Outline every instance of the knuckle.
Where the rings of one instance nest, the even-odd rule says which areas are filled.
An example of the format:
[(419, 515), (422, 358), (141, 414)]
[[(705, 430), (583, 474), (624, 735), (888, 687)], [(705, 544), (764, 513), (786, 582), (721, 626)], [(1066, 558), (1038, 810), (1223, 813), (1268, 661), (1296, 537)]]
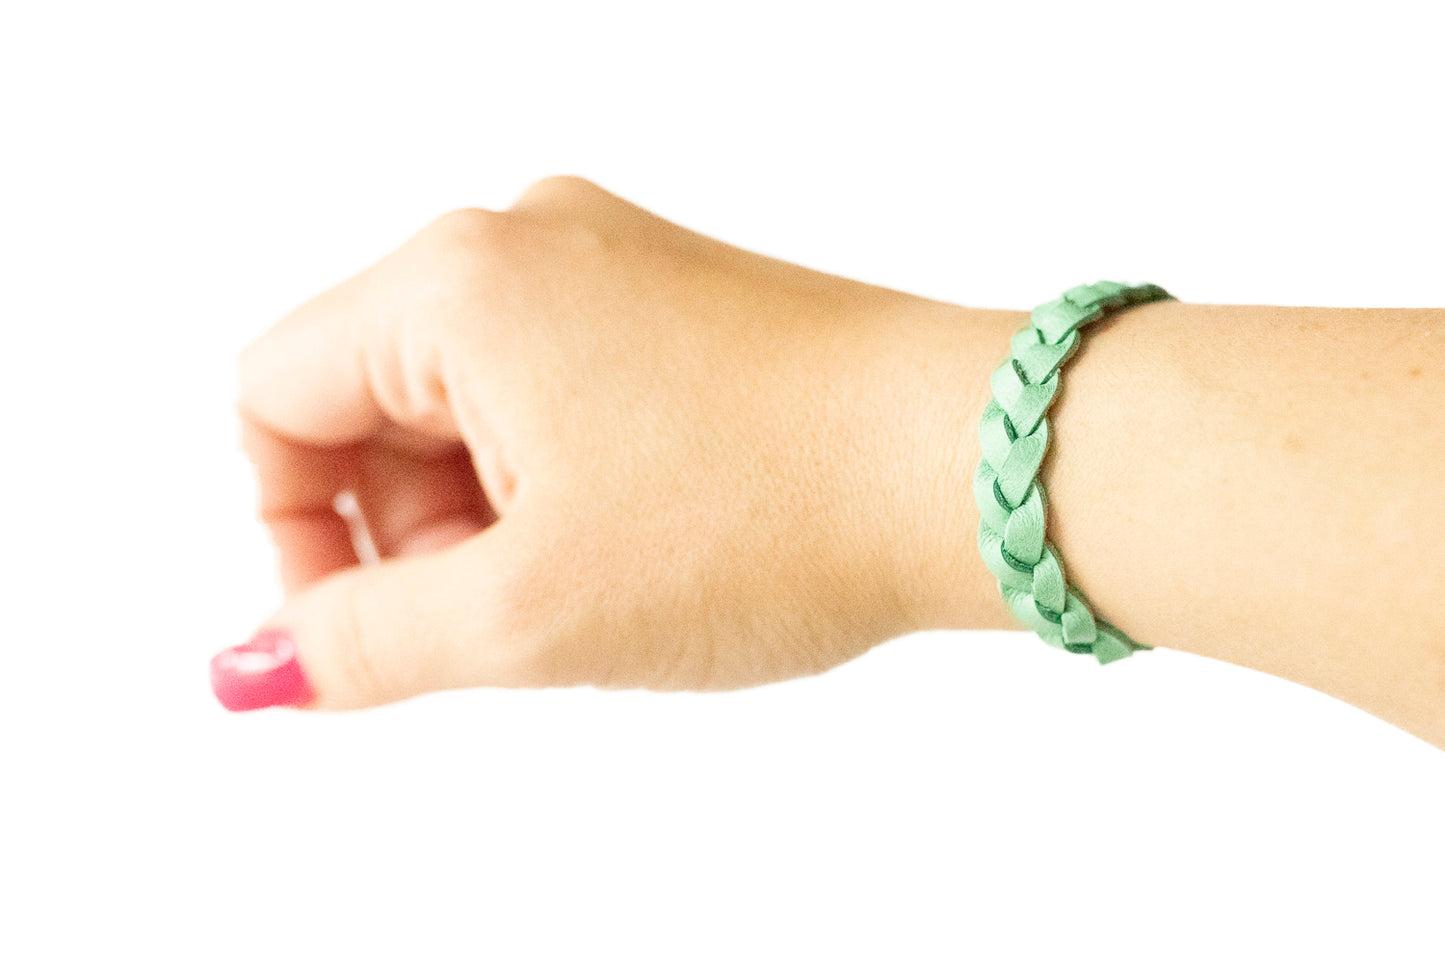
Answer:
[(442, 252), (454, 252), (468, 256), (485, 255), (503, 248), (513, 227), (514, 219), (508, 213), (479, 208), (459, 208), (448, 212), (435, 219), (422, 233)]
[(563, 175), (551, 175), (538, 179), (528, 186), (519, 199), (520, 203), (555, 202), (565, 202), (600, 193), (602, 189), (595, 183), (581, 176), (561, 174)]
[(451, 343), (456, 335), (470, 333), (491, 314), (475, 307), (510, 302), (519, 279), (524, 278), (529, 262), (535, 260), (537, 244), (528, 226), (511, 213), (463, 207), (440, 216), (418, 235), (418, 250), (414, 252), (416, 276), (425, 280), (420, 287), (425, 304), (407, 317), (411, 324), (426, 328), (438, 343)]

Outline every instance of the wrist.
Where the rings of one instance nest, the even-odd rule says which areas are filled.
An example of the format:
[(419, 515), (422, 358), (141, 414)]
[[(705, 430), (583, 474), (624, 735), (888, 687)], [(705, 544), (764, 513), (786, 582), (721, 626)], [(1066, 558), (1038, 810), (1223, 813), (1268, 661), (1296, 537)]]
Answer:
[(991, 395), (990, 374), (1009, 353), (1009, 338), (1027, 322), (1028, 312), (975, 309), (917, 298), (905, 323), (893, 328), (894, 370), (899, 380), (897, 426), (898, 457), (901, 477), (897, 501), (900, 549), (907, 554), (899, 563), (906, 580), (903, 591), (911, 629), (1008, 629), (1020, 626), (1002, 599), (995, 577), (987, 570), (977, 546), (979, 514), (972, 495), (973, 476), (981, 456), (977, 427)]

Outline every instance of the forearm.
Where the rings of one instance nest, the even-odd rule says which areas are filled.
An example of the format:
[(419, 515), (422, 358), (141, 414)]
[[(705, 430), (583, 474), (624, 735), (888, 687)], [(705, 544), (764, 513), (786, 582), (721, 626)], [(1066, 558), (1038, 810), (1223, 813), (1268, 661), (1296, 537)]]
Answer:
[[(1080, 350), (1063, 371), (1063, 387), (1051, 411), (1051, 446), (1039, 476), (1048, 495), (1047, 535), (1057, 548), (1068, 577), (1092, 602), (1098, 615), (1144, 644), (1188, 651), (1257, 669), (1327, 692), (1445, 748), (1445, 414), (1445, 311), (1220, 306), (1166, 302), (1137, 307), (1085, 330)], [(971, 559), (950, 575), (972, 582), (958, 608), (939, 617), (954, 628), (1016, 626), (982, 564)], [(961, 456), (953, 466), (958, 526), (969, 532), (978, 525), (967, 476), (977, 459), (976, 420), (989, 395), (986, 383), (970, 396)], [(970, 312), (961, 322), (975, 351), (992, 336), (998, 364), (1025, 314)], [(977, 554), (971, 539), (958, 544), (960, 553)]]

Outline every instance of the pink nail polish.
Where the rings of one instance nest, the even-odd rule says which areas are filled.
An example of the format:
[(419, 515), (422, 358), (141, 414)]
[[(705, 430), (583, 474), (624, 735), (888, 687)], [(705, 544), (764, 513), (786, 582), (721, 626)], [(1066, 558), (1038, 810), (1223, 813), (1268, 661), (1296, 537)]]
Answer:
[(210, 664), (211, 685), (216, 696), (225, 708), (232, 711), (245, 711), (274, 706), (302, 706), (313, 700), (314, 694), (299, 662), (294, 642), (288, 632), (278, 629), (268, 629), (260, 632), (247, 643), (224, 650), (213, 657)]

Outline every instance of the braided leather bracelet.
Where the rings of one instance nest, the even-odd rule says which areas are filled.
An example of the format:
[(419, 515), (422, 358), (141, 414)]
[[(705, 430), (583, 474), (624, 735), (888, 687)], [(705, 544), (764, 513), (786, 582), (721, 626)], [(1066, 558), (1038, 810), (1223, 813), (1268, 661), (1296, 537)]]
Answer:
[(1082, 327), (1128, 306), (1174, 298), (1157, 285), (1128, 286), (1104, 281), (1072, 288), (1061, 297), (1034, 308), (1028, 324), (1011, 338), (1011, 355), (991, 374), (992, 395), (980, 423), (982, 457), (974, 477), (974, 493), (981, 515), (977, 544), (1010, 609), (1048, 644), (1074, 653), (1092, 653), (1102, 665), (1149, 647), (1136, 642), (1117, 628), (1095, 618), (1087, 601), (1076, 588), (1068, 585), (1055, 549), (1045, 540), (1046, 496), (1036, 476), (1048, 446), (1049, 424), (1045, 416), (1059, 389), (1061, 367), (1076, 352)]

